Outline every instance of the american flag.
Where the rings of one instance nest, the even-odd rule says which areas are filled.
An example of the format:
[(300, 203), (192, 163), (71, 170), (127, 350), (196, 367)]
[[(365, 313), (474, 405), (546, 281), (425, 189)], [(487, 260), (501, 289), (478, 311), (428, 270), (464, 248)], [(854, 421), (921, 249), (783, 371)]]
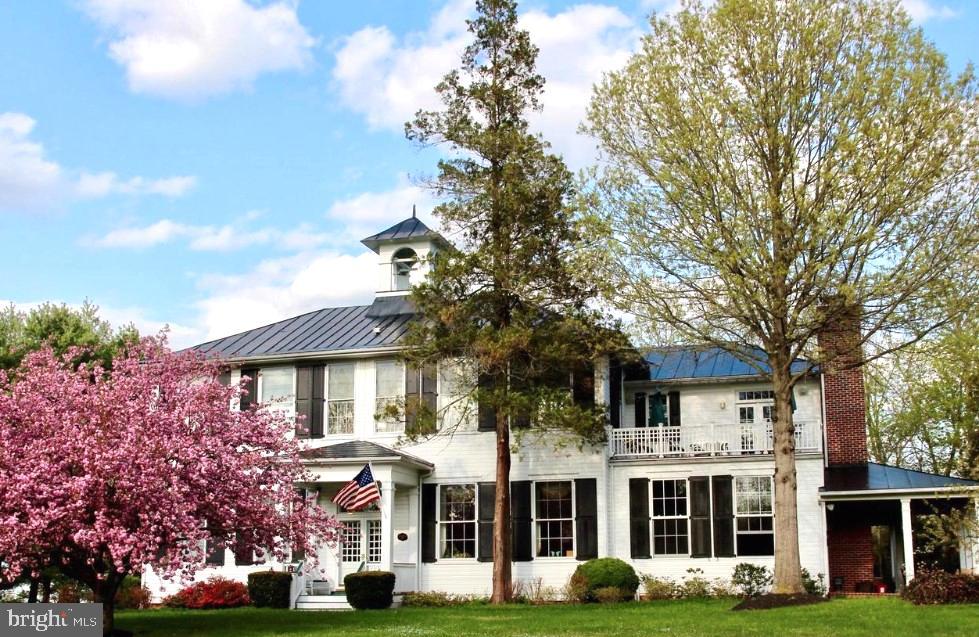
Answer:
[(369, 465), (365, 465), (359, 473), (337, 493), (332, 502), (349, 511), (357, 511), (380, 499), (380, 493), (376, 482), (373, 476)]

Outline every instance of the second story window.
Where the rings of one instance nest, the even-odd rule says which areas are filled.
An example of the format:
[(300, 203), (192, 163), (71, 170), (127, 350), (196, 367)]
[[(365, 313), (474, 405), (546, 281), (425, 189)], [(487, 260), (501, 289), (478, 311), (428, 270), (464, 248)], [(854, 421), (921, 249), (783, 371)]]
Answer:
[(375, 361), (376, 397), (375, 414), (375, 428), (378, 433), (391, 432), (400, 432), (404, 430), (404, 424), (402, 420), (388, 413), (392, 405), (396, 411), (404, 400), (404, 388), (405, 378), (404, 367), (401, 361), (393, 360)]
[(354, 375), (355, 365), (351, 363), (340, 363), (327, 365), (327, 430), (329, 434), (352, 434), (354, 430)]
[(261, 385), (260, 394), (260, 401), (271, 408), (279, 410), (288, 410), (293, 408), (294, 388), (294, 367), (274, 367), (272, 368), (262, 368), (260, 374)]

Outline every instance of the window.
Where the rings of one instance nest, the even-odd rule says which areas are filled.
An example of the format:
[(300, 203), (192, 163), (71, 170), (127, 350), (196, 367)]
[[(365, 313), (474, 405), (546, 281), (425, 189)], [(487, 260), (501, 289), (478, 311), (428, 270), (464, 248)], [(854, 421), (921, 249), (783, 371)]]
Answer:
[(573, 489), (571, 480), (558, 482), (535, 482), (535, 500), (537, 539), (537, 557), (574, 557), (574, 533)]
[(667, 480), (652, 480), (652, 517), (653, 551), (654, 555), (689, 555), (689, 545), (687, 484), (685, 479), (669, 479)]
[(735, 481), (735, 502), (736, 524), (737, 554), (746, 556), (757, 555), (774, 555), (772, 491), (772, 480), (768, 477), (760, 476), (758, 477), (737, 477)]
[(752, 391), (742, 391), (738, 392), (738, 401), (753, 401), (774, 400), (774, 390), (754, 390)]
[(355, 367), (353, 363), (344, 363), (342, 364), (331, 364), (327, 366), (328, 371), (327, 430), (329, 434), (352, 434), (354, 425), (354, 371)]
[(384, 414), (390, 405), (398, 406), (402, 402), (404, 394), (404, 382), (405, 378), (403, 364), (396, 360), (375, 361), (376, 393), (375, 427), (377, 432), (402, 432), (405, 424), (400, 420)]
[(440, 554), (443, 559), (466, 558), (476, 558), (476, 487), (473, 483), (461, 485), (441, 485), (440, 490), (439, 524), (440, 542)]
[(409, 290), (411, 286), (411, 274), (417, 268), (418, 258), (416, 253), (412, 248), (404, 247), (395, 252), (392, 259), (392, 290), (397, 291), (402, 291)]
[(263, 368), (260, 373), (261, 383), (261, 403), (280, 409), (289, 409), (293, 408), (294, 388), (294, 367), (276, 367), (274, 368)]

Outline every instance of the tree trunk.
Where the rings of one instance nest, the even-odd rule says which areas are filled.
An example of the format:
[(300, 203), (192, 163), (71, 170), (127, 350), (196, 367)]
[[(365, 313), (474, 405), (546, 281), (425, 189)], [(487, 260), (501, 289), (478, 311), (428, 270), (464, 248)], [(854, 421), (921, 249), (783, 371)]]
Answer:
[(496, 477), (493, 538), (493, 588), (491, 603), (496, 604), (506, 603), (512, 601), (512, 563), (510, 478), (511, 459), (509, 441), (509, 423), (505, 410), (499, 409), (496, 416)]
[(103, 604), (103, 636), (106, 637), (112, 634), (114, 627), (114, 612), (115, 600), (121, 580), (115, 577), (110, 577), (105, 580), (99, 581), (96, 585), (92, 587), (94, 602)]
[(38, 601), (39, 579), (32, 577), (30, 580), (28, 600), (26, 601), (29, 603), (37, 603)]
[(51, 594), (52, 580), (50, 576), (42, 576), (41, 581), (41, 599), (42, 603), (49, 603)]
[(798, 531), (797, 478), (795, 455), (795, 435), (791, 402), (791, 381), (789, 373), (789, 362), (772, 360), (773, 387), (775, 396), (775, 413), (773, 418), (775, 471), (774, 478), (774, 514), (775, 566), (772, 592), (778, 594), (793, 594), (805, 592), (802, 583)]

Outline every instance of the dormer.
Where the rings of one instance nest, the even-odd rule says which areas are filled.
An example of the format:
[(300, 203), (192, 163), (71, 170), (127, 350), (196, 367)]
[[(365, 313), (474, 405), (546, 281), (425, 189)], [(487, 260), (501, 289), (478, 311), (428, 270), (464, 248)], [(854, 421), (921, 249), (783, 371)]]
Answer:
[(378, 316), (411, 312), (406, 302), (412, 286), (424, 280), (429, 270), (429, 259), (441, 247), (447, 245), (446, 240), (438, 233), (432, 230), (416, 217), (414, 211), (412, 216), (379, 233), (363, 239), (362, 243), (378, 255), (378, 273), (374, 305), (371, 315)]

